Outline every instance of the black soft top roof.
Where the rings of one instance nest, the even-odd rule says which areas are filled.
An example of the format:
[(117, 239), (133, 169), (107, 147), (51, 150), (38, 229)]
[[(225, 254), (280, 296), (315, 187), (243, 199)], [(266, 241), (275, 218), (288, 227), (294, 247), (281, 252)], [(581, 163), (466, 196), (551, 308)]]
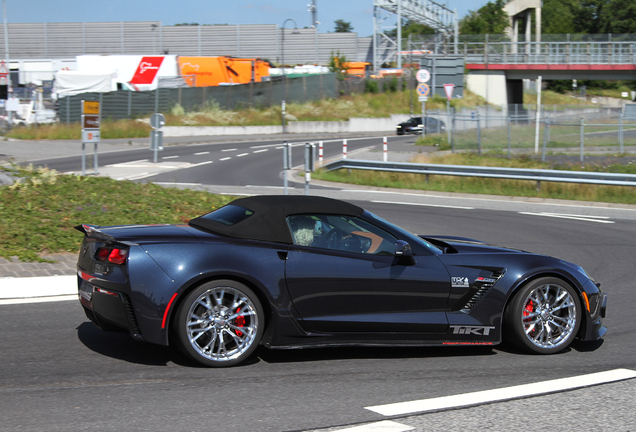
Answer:
[[(203, 216), (195, 218), (189, 221), (190, 226), (220, 235), (238, 238), (293, 244), (292, 237), (286, 221), (287, 215), (302, 214), (334, 214), (350, 216), (357, 216), (363, 213), (365, 209), (343, 201), (328, 198), (313, 196), (289, 196), (271, 195), (269, 196), (257, 196), (237, 199), (222, 208)], [(231, 226), (205, 217), (228, 206), (240, 206), (255, 213)]]

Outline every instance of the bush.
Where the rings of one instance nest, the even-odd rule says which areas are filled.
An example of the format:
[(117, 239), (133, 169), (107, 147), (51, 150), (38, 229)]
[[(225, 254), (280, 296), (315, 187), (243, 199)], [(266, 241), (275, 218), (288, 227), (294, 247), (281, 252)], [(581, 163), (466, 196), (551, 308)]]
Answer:
[(365, 81), (364, 92), (367, 93), (377, 94), (380, 91), (379, 86), (377, 81), (370, 79), (366, 79)]

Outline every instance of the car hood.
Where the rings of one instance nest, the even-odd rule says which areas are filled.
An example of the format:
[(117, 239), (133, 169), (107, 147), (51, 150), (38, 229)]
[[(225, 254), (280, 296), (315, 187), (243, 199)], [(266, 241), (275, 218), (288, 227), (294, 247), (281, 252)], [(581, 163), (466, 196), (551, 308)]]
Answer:
[(516, 254), (521, 253), (529, 253), (529, 252), (517, 249), (492, 245), (485, 243), (481, 241), (467, 238), (444, 236), (440, 236), (420, 235), (420, 237), (440, 248), (446, 254), (466, 254), (489, 253), (512, 253)]

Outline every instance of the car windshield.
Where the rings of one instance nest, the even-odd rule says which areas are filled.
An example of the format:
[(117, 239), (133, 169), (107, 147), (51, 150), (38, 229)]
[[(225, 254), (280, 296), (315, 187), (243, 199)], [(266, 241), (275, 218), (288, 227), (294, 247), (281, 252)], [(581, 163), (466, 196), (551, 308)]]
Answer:
[(370, 212), (366, 211), (365, 214), (370, 217), (382, 223), (390, 226), (401, 234), (405, 237), (411, 242), (415, 244), (419, 244), (430, 251), (435, 254), (443, 254), (442, 250), (436, 246), (430, 243), (418, 236), (394, 224), (389, 222), (374, 214)]

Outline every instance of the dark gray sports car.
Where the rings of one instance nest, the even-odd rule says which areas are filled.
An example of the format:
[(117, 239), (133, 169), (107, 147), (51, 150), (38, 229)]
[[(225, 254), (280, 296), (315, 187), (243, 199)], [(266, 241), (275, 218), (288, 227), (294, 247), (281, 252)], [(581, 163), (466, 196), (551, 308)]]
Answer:
[(453, 237), (414, 235), (355, 205), (333, 199), (305, 196), (260, 196), (240, 199), (184, 225), (119, 226), (103, 227), (84, 225), (76, 227), (85, 234), (78, 261), (79, 299), (88, 317), (103, 330), (128, 332), (137, 340), (163, 345), (174, 344), (198, 362), (210, 366), (231, 366), (248, 358), (260, 343), (269, 348), (298, 348), (353, 345), (431, 346), (436, 345), (495, 345), (505, 339), (532, 353), (549, 354), (564, 350), (574, 339), (597, 340), (607, 332), (600, 321), (605, 315), (607, 297), (580, 266), (548, 256), (494, 246), (475, 240)]

